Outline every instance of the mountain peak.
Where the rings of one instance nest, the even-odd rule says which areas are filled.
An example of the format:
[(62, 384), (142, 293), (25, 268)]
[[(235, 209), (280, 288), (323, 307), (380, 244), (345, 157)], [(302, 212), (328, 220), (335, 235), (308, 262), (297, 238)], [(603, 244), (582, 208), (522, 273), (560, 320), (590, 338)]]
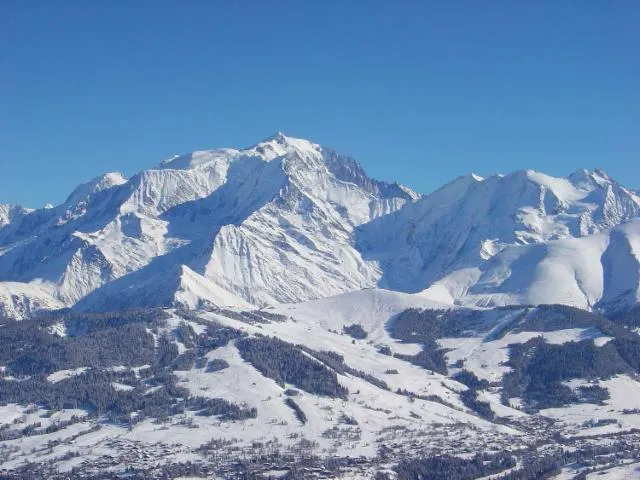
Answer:
[(291, 151), (306, 152), (316, 152), (320, 150), (320, 146), (306, 139), (286, 136), (283, 132), (279, 131), (274, 134), (251, 146), (245, 151), (256, 151), (268, 160), (285, 154)]
[(98, 193), (103, 190), (126, 183), (127, 179), (119, 172), (110, 172), (94, 178), (80, 185), (70, 194), (65, 203), (69, 204), (78, 202), (84, 200), (89, 196)]
[(282, 144), (286, 143), (288, 138), (282, 131), (278, 130), (277, 132), (267, 137), (260, 142), (258, 143), (263, 143), (274, 142)]
[(282, 132), (283, 131), (278, 130), (277, 132), (264, 138), (251, 146), (247, 150), (255, 149), (260, 146), (267, 145), (267, 144), (284, 146), (290, 144), (292, 140), (296, 141), (296, 140), (300, 141), (301, 140), (308, 141), (303, 139), (296, 139), (292, 137), (289, 137)]
[(582, 188), (595, 186), (602, 187), (615, 182), (602, 168), (597, 168), (592, 171), (585, 169), (579, 169), (568, 176), (568, 180), (575, 185)]

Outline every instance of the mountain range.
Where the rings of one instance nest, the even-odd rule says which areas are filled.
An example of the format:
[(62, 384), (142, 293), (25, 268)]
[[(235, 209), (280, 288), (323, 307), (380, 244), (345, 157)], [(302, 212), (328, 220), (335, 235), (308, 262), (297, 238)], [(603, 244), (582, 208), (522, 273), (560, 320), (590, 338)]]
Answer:
[(118, 173), (107, 173), (77, 187), (61, 205), (34, 210), (14, 205), (0, 205), (0, 311), (6, 318), (23, 319), (38, 311), (68, 308), (85, 311), (178, 306), (191, 309), (206, 306), (249, 308), (307, 301), (370, 287), (415, 294), (446, 304), (474, 307), (558, 303), (608, 313), (626, 310), (640, 301), (640, 195), (598, 170), (580, 170), (563, 179), (528, 170), (482, 178), (473, 174), (455, 179), (429, 195), (420, 195), (402, 184), (373, 181), (355, 159), (314, 143), (279, 133), (248, 148), (197, 151), (167, 160), (128, 179)]

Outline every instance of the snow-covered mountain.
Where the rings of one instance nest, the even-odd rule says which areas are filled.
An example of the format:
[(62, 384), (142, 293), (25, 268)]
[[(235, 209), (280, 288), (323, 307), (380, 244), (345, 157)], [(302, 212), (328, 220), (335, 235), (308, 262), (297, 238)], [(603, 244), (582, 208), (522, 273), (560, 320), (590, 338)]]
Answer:
[[(192, 308), (203, 302), (238, 306), (301, 301), (374, 286), (381, 275), (376, 263), (364, 261), (352, 242), (353, 228), (396, 210), (420, 197), (408, 187), (371, 180), (355, 160), (305, 140), (290, 138), (280, 133), (244, 150), (226, 149), (199, 151), (162, 162), (158, 167), (141, 172), (128, 180), (118, 173), (106, 174), (76, 188), (63, 205), (22, 215), (6, 214), (0, 232), (0, 281), (29, 284), (29, 288), (66, 306), (93, 309), (107, 309), (179, 303)], [(5, 306), (5, 314), (17, 311)]]
[(369, 178), (357, 161), (325, 147), (279, 133), (248, 148), (199, 151), (169, 159), (126, 180), (120, 173), (108, 173), (77, 187), (62, 205), (33, 211), (15, 206), (0, 206), (0, 281), (3, 287), (0, 308), (4, 315), (21, 318), (40, 308), (74, 307), (89, 310), (108, 310), (147, 306), (181, 305), (190, 308), (208, 304), (243, 307), (306, 301), (376, 286), (409, 293), (424, 292), (435, 300), (466, 305), (502, 305), (518, 303), (565, 303), (587, 308), (621, 308), (638, 302), (638, 227), (633, 219), (640, 214), (640, 197), (600, 171), (579, 171), (566, 178), (553, 178), (530, 170), (483, 179), (474, 175), (461, 177), (424, 198), (403, 185), (380, 182)]
[(589, 309), (595, 306), (610, 307), (621, 301), (617, 308), (638, 301), (640, 197), (599, 170), (591, 172), (581, 170), (565, 178), (555, 178), (533, 171), (522, 171), (483, 179), (475, 175), (458, 178), (432, 194), (391, 215), (372, 221), (357, 230), (357, 241), (365, 259), (380, 262), (383, 272), (379, 285), (395, 290), (414, 292), (425, 290), (428, 295), (439, 300), (470, 305), (488, 306), (517, 304), (563, 303)]

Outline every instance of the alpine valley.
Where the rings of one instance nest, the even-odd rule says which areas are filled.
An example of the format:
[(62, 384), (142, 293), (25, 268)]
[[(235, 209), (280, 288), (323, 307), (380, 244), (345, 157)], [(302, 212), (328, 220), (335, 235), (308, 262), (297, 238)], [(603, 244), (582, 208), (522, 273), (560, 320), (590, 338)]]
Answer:
[(356, 160), (313, 142), (277, 134), (248, 148), (197, 151), (170, 159), (128, 178), (111, 172), (78, 186), (63, 204), (35, 210), (15, 205), (0, 205), (0, 478), (172, 478), (527, 479), (635, 478), (640, 476), (640, 196), (600, 170), (581, 170), (560, 179), (530, 170), (482, 178), (473, 174), (455, 180), (424, 196), (403, 185), (372, 180)]

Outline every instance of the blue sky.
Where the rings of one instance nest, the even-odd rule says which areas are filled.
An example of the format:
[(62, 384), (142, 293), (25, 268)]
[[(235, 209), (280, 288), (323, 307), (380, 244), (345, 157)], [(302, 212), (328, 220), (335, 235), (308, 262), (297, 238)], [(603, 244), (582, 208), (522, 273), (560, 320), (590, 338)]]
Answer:
[(473, 171), (481, 175), (530, 168), (561, 176), (580, 168), (601, 167), (627, 185), (640, 189), (640, 1), (514, 1), (328, 1), (324, 2), (246, 1), (36, 1), (0, 1), (0, 203), (19, 203), (34, 207), (63, 201), (75, 185), (101, 173), (117, 170), (129, 175), (182, 151), (227, 146), (245, 147), (279, 130), (331, 146), (360, 160), (372, 176), (385, 180), (398, 180), (426, 193), (455, 177)]

